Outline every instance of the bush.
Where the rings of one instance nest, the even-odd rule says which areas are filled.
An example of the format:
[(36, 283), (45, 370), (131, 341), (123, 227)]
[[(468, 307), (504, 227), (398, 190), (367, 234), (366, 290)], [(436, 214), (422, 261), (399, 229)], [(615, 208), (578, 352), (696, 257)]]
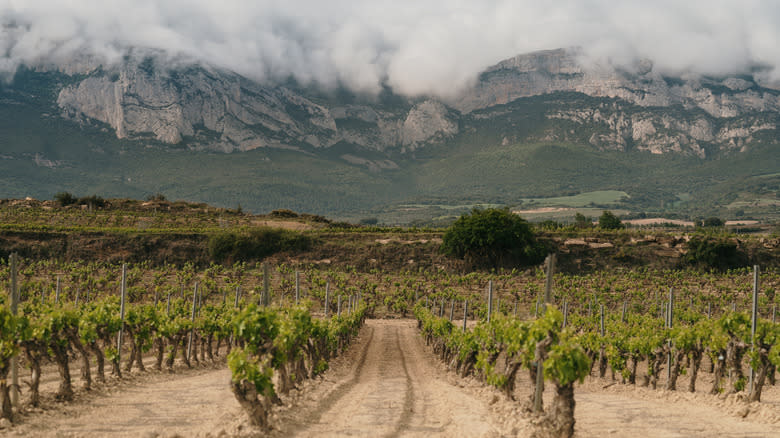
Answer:
[(146, 197), (146, 201), (148, 201), (153, 202), (151, 201), (162, 202), (167, 201), (167, 199), (165, 195), (161, 193), (157, 193), (153, 195), (149, 195)]
[(591, 218), (586, 216), (581, 213), (577, 212), (575, 215), (574, 222), (576, 228), (589, 228), (593, 227), (593, 223)]
[(685, 264), (693, 266), (724, 271), (728, 269), (735, 268), (747, 265), (747, 257), (738, 247), (736, 243), (724, 238), (703, 237), (693, 236), (687, 244), (688, 252), (682, 257)]
[(607, 229), (611, 230), (624, 228), (624, 224), (622, 224), (621, 220), (613, 213), (605, 209), (599, 219), (599, 227), (603, 229)]
[(537, 242), (528, 222), (506, 209), (484, 209), (475, 208), (469, 213), (463, 215), (448, 228), (443, 238), (442, 251), (446, 254), (469, 261), (474, 265), (488, 267), (497, 267), (518, 264), (534, 264), (540, 262), (543, 257), (544, 250)]
[(91, 196), (78, 198), (78, 205), (86, 205), (90, 209), (102, 208), (106, 206), (106, 201), (101, 197), (94, 195)]
[(299, 214), (291, 210), (287, 209), (276, 209), (278, 210), (274, 210), (269, 214), (271, 217), (280, 218), (298, 218)]
[(709, 228), (717, 228), (725, 226), (725, 222), (721, 219), (717, 217), (710, 217), (708, 218), (704, 219), (698, 224), (702, 227)]
[(54, 201), (58, 203), (59, 205), (63, 207), (74, 204), (78, 201), (71, 193), (67, 192), (60, 192), (54, 195)]
[(259, 260), (279, 252), (288, 251), (303, 251), (309, 249), (313, 242), (312, 238), (303, 234), (287, 230), (263, 227), (243, 234), (232, 232), (216, 234), (210, 238), (208, 247), (210, 256), (214, 261), (224, 263), (233, 263), (240, 261)]

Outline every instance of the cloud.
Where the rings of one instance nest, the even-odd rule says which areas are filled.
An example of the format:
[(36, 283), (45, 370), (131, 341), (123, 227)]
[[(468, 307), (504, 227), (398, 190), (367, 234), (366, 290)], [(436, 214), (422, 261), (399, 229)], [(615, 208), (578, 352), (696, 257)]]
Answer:
[(517, 54), (537, 50), (577, 46), (594, 58), (629, 64), (640, 58), (653, 59), (655, 68), (671, 73), (729, 74), (747, 71), (756, 64), (768, 66), (772, 79), (779, 79), (780, 4), (773, 0), (641, 0), (554, 0), (543, 2), (532, 0), (397, 0), (393, 2), (374, 0), (279, 0), (121, 0), (0, 0), (0, 71), (11, 72), (21, 64), (64, 63), (89, 55), (108, 63), (117, 61), (132, 48), (155, 49), (177, 57), (216, 65), (259, 80), (272, 81), (293, 76), (303, 82), (330, 86), (343, 85), (360, 92), (377, 93), (385, 84), (406, 95), (432, 94), (446, 97), (469, 85), (487, 66)]

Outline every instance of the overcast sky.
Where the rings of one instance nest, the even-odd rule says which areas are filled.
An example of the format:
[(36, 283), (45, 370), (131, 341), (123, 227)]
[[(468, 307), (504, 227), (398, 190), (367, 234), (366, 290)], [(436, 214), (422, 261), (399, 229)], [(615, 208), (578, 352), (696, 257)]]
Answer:
[[(19, 64), (68, 59), (76, 53), (89, 53), (115, 61), (131, 47), (159, 49), (175, 55), (228, 68), (255, 79), (270, 80), (292, 74), (304, 82), (315, 81), (327, 86), (341, 83), (357, 91), (376, 92), (384, 82), (400, 93), (448, 95), (469, 84), (483, 68), (517, 54), (536, 50), (578, 46), (593, 58), (626, 64), (638, 58), (652, 58), (656, 68), (669, 73), (688, 71), (713, 74), (738, 73), (759, 62), (774, 68), (780, 65), (780, 0), (463, 0), (320, 0), (261, 1), (257, 0), (0, 0), (0, 71), (13, 71)], [(780, 69), (773, 70), (772, 79), (780, 79)]]

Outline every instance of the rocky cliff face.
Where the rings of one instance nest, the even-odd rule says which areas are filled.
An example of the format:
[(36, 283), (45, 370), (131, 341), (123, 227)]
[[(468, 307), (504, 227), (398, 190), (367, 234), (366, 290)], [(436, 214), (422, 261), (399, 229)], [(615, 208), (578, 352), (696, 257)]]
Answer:
[[(673, 152), (706, 157), (704, 145), (711, 145), (720, 150), (736, 149), (741, 150), (754, 140), (754, 134), (768, 130), (777, 137), (777, 117), (780, 110), (780, 92), (769, 84), (761, 84), (751, 77), (707, 78), (703, 77), (669, 78), (654, 70), (651, 61), (642, 61), (628, 69), (584, 63), (576, 50), (559, 49), (514, 57), (489, 68), (483, 73), (478, 84), (451, 104), (465, 114), (524, 98), (561, 92), (578, 92), (592, 97), (616, 99), (608, 109), (594, 107), (547, 111), (545, 117), (552, 120), (570, 120), (594, 132), (587, 139), (596, 148), (611, 150), (627, 150), (631, 147), (657, 154)], [(562, 140), (567, 138), (566, 132), (550, 132), (545, 140)]]
[[(225, 151), (244, 151), (262, 147), (305, 148), (326, 148), (342, 141), (377, 150), (383, 150), (394, 147), (414, 148), (423, 143), (444, 139), (457, 133), (457, 126), (449, 110), (440, 103), (428, 101), (412, 106), (408, 112), (391, 112), (376, 110), (367, 106), (325, 107), (285, 87), (265, 86), (231, 73), (198, 66), (170, 69), (158, 67), (152, 57), (131, 59), (120, 65), (105, 69), (92, 69), (81, 82), (61, 89), (57, 102), (66, 117), (86, 122), (92, 119), (109, 124), (120, 138), (139, 138), (152, 137), (163, 143), (177, 144), (186, 140), (188, 145)], [(362, 122), (357, 128), (350, 121)]]
[(150, 136), (164, 143), (177, 144), (188, 138), (194, 144), (225, 151), (239, 150), (244, 151), (260, 147), (294, 147), (306, 145), (313, 147), (327, 147), (338, 141), (335, 121), (328, 109), (314, 103), (282, 87), (274, 88), (264, 87), (231, 73), (211, 70), (201, 67), (190, 67), (183, 70), (168, 70), (156, 68), (150, 57), (140, 60), (131, 60), (121, 65), (92, 73), (79, 83), (62, 89), (57, 101), (66, 116), (77, 119), (94, 119), (111, 125), (119, 138), (141, 138)]
[(455, 101), (452, 106), (465, 113), (498, 104), (503, 104), (519, 98), (564, 91), (576, 91), (590, 96), (616, 98), (644, 107), (665, 107), (677, 105), (690, 109), (699, 108), (716, 118), (735, 117), (751, 111), (780, 111), (780, 93), (777, 89), (764, 87), (751, 77), (708, 78), (694, 75), (681, 78), (667, 77), (653, 69), (653, 63), (647, 60), (639, 62), (627, 69), (608, 65), (590, 64), (582, 58), (578, 51), (560, 49), (517, 56), (490, 67), (482, 74), (478, 85)]
[[(709, 151), (746, 149), (756, 137), (765, 134), (777, 137), (780, 91), (749, 76), (722, 78), (689, 77), (669, 78), (654, 70), (651, 61), (642, 61), (627, 69), (584, 62), (577, 51), (560, 49), (517, 56), (486, 69), (475, 87), (447, 104), (431, 99), (390, 107), (368, 104), (343, 104), (307, 96), (290, 88), (259, 84), (235, 74), (202, 66), (159, 66), (153, 57), (132, 56), (123, 63), (109, 68), (81, 60), (78, 66), (60, 66), (61, 72), (86, 74), (84, 79), (61, 90), (57, 102), (65, 116), (84, 122), (95, 120), (109, 124), (120, 138), (152, 138), (168, 144), (186, 143), (188, 147), (227, 151), (243, 151), (263, 147), (296, 148), (328, 148), (341, 142), (379, 151), (411, 152), (428, 144), (446, 142), (458, 135), (472, 121), (486, 116), (478, 111), (536, 96), (575, 92), (601, 100), (598, 105), (541, 108), (547, 121), (573, 123), (589, 133), (584, 139), (596, 148), (608, 150), (642, 150), (657, 154), (679, 153), (705, 157)], [(520, 138), (510, 131), (501, 134), (516, 140), (572, 141), (570, 130), (552, 127), (543, 136)], [(499, 110), (490, 116), (500, 120)]]

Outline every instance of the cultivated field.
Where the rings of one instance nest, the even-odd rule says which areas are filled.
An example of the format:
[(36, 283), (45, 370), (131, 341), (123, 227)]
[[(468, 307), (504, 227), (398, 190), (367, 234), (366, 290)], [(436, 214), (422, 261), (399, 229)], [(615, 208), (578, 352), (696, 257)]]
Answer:
[[(115, 343), (122, 277), (121, 265), (20, 260), (18, 276), (22, 313), (29, 327), (47, 327), (47, 333), (22, 331), (23, 341), (19, 348), (21, 386), (20, 403), (13, 411), (14, 427), (4, 421), (3, 433), (12, 436), (211, 436), (426, 436), (545, 436), (544, 422), (555, 416), (560, 377), (545, 373), (542, 414), (531, 413), (536, 352), (523, 346), (552, 335), (548, 361), (553, 367), (556, 344), (589, 360), (582, 382), (574, 380), (574, 436), (713, 436), (771, 436), (780, 433), (780, 389), (774, 385), (777, 326), (774, 321), (780, 277), (773, 269), (759, 274), (759, 342), (753, 350), (748, 314), (754, 285), (750, 269), (716, 273), (641, 270), (601, 272), (584, 275), (559, 274), (554, 277), (552, 299), (559, 315), (543, 314), (539, 304), (547, 278), (544, 271), (457, 274), (425, 271), (370, 272), (311, 266), (213, 265), (209, 269), (129, 265), (125, 273), (126, 329), (121, 360), (109, 352)], [(233, 382), (255, 381), (261, 416), (240, 402)], [(747, 401), (751, 394), (748, 377), (752, 368), (767, 379), (759, 401)], [(673, 329), (663, 328), (670, 287), (674, 289)], [(474, 358), (459, 357), (465, 346), (436, 341), (448, 337), (470, 343)], [(63, 358), (72, 372), (72, 395), (63, 392)], [(672, 355), (677, 385), (668, 390), (666, 356)], [(275, 396), (259, 390), (265, 388), (252, 369), (271, 377)], [(89, 333), (92, 326), (115, 332), (91, 339)], [(35, 360), (40, 367), (36, 400), (30, 385), (35, 381)], [(106, 363), (105, 379), (98, 378), (97, 355)], [(100, 353), (81, 354), (79, 345), (89, 346), (92, 341)], [(463, 302), (468, 300), (467, 331), (462, 332)], [(493, 291), (491, 322), (487, 323), (489, 284)], [(98, 318), (96, 308), (114, 312), (107, 320)], [(5, 285), (11, 276), (7, 263), (0, 274)], [(86, 391), (85, 366), (91, 370), (91, 388)], [(598, 335), (602, 305), (605, 310), (603, 335)], [(516, 374), (508, 373), (514, 356), (519, 360)], [(246, 362), (225, 361), (231, 348), (231, 357), (246, 357)], [(718, 354), (728, 357), (728, 365), (717, 366)], [(688, 336), (698, 336), (692, 347), (682, 341)], [(428, 331), (426, 320), (445, 331)], [(58, 357), (53, 345), (67, 346)], [(561, 330), (564, 306), (568, 328)], [(696, 374), (695, 393), (689, 383)], [(121, 373), (111, 372), (114, 360)], [(319, 353), (306, 346), (321, 345)]]

